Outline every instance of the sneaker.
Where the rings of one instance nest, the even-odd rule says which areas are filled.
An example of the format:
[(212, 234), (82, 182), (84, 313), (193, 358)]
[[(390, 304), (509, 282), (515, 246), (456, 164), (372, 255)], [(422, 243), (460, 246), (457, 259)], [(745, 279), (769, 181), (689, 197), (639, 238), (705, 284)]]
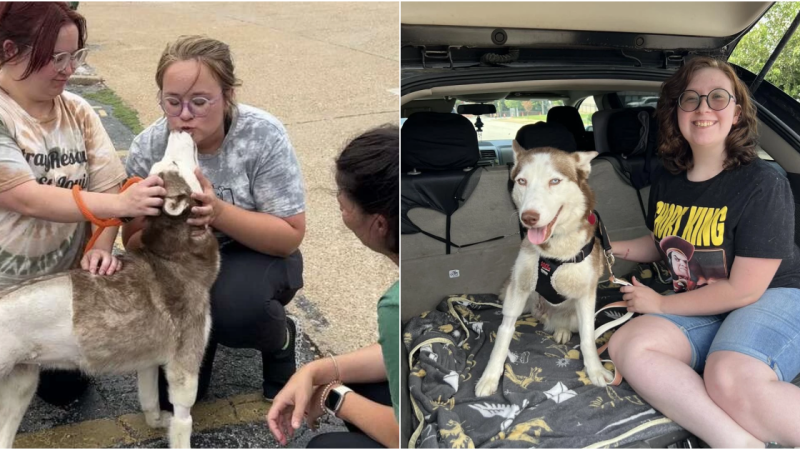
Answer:
[(288, 340), (284, 348), (270, 354), (262, 354), (263, 370), (263, 395), (267, 401), (273, 401), (276, 396), (296, 371), (296, 350), (297, 328), (296, 320), (294, 317), (287, 315), (286, 320), (288, 336)]

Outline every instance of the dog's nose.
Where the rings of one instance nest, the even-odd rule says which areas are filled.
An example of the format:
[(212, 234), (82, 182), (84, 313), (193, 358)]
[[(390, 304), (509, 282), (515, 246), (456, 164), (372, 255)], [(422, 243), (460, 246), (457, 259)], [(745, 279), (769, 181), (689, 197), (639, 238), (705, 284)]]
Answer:
[(540, 215), (538, 212), (529, 210), (522, 213), (522, 222), (529, 227), (535, 227), (538, 222)]

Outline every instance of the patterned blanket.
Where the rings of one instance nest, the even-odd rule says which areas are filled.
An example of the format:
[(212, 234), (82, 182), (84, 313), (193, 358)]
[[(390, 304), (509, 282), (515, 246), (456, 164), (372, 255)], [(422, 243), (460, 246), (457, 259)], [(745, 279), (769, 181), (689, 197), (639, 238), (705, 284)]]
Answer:
[[(402, 337), (409, 353), (411, 371), (408, 382), (413, 411), (412, 426), (413, 432), (408, 448), (456, 448), (539, 447), (543, 448), (614, 447), (680, 430), (679, 426), (648, 405), (624, 381), (620, 386), (599, 388), (592, 385), (584, 373), (577, 334), (566, 344), (560, 346), (534, 317), (525, 314), (519, 318), (498, 392), (487, 398), (475, 398), (475, 385), (487, 364), (502, 317), (502, 311), (496, 295), (449, 296), (433, 311), (426, 312), (408, 322)], [(597, 339), (599, 345), (608, 341), (612, 331)]]

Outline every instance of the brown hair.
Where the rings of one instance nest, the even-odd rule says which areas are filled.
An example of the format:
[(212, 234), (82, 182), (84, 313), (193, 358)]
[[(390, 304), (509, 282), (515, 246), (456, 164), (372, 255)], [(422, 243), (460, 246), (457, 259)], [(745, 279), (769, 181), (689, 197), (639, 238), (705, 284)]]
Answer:
[(726, 158), (724, 164), (725, 170), (748, 164), (757, 158), (757, 132), (756, 109), (750, 98), (748, 89), (735, 73), (732, 67), (726, 62), (707, 57), (694, 57), (662, 84), (656, 111), (656, 115), (660, 129), (658, 150), (667, 169), (674, 174), (693, 168), (693, 158), (690, 146), (681, 133), (677, 122), (678, 98), (688, 85), (695, 73), (700, 69), (711, 68), (720, 70), (731, 80), (736, 104), (741, 107), (739, 120), (732, 127), (725, 141)]
[(366, 213), (383, 215), (388, 223), (389, 231), (384, 242), (385, 247), (393, 254), (399, 254), (399, 130), (398, 126), (386, 124), (367, 131), (348, 142), (336, 160), (336, 181), (339, 191), (344, 193)]
[(7, 40), (12, 41), (17, 48), (17, 53), (7, 59), (4, 51), (0, 50), (0, 65), (22, 58), (24, 47), (31, 47), (31, 56), (28, 66), (21, 79), (25, 79), (50, 63), (61, 27), (72, 23), (78, 27), (78, 47), (83, 49), (87, 37), (85, 17), (70, 9), (67, 3), (59, 2), (0, 2), (0, 45)]
[(180, 37), (175, 41), (168, 44), (162, 54), (158, 64), (155, 77), (159, 90), (159, 99), (163, 88), (163, 78), (168, 67), (178, 61), (194, 60), (205, 65), (210, 70), (216, 81), (220, 84), (225, 102), (225, 120), (230, 120), (236, 107), (233, 88), (241, 86), (241, 81), (235, 77), (233, 59), (228, 45), (218, 40), (204, 36), (194, 35), (185, 35)]

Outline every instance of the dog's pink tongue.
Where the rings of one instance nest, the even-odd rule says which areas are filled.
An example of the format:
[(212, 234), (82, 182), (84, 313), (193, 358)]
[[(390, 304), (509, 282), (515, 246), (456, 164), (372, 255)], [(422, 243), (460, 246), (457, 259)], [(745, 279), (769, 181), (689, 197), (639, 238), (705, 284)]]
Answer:
[(530, 242), (537, 245), (543, 243), (545, 239), (545, 235), (547, 228), (546, 226), (544, 227), (534, 228), (528, 229), (527, 236)]

